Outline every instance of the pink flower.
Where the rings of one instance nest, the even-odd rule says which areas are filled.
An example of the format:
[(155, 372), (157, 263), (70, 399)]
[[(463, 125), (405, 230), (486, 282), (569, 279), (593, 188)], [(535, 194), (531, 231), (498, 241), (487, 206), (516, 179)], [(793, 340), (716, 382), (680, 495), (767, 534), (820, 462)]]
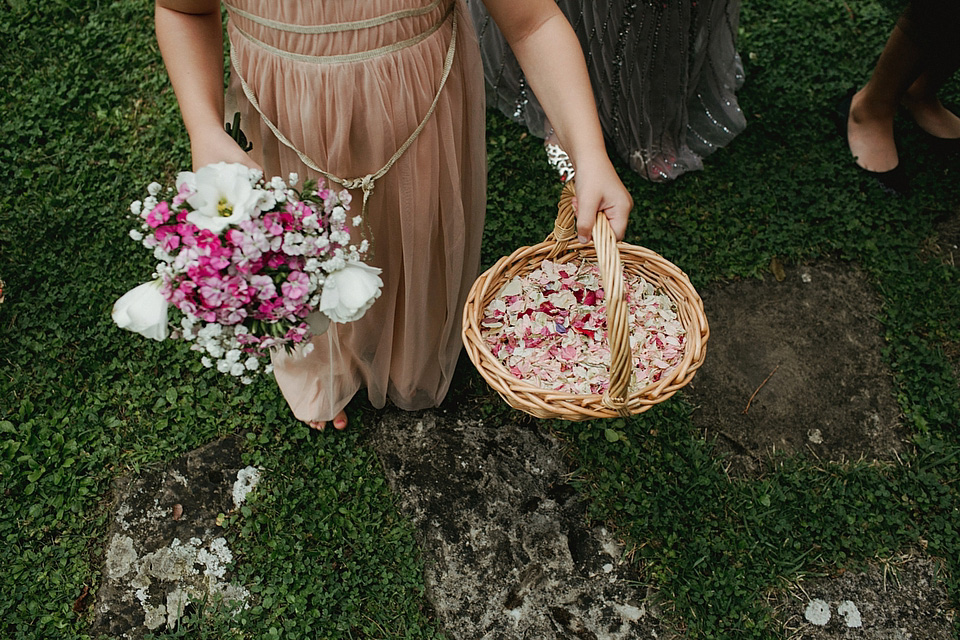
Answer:
[(234, 302), (245, 305), (252, 300), (256, 293), (256, 289), (250, 287), (245, 279), (240, 276), (235, 276), (228, 279), (227, 289), (228, 293), (233, 297)]
[(256, 297), (261, 300), (267, 300), (276, 296), (276, 290), (275, 285), (271, 277), (264, 275), (255, 275), (250, 278), (249, 281), (250, 286), (256, 291)]
[(293, 272), (288, 276), (288, 280), (281, 285), (281, 290), (284, 296), (291, 300), (298, 300), (307, 294), (309, 290), (309, 276), (302, 272)]
[(196, 234), (197, 246), (208, 251), (214, 251), (222, 247), (221, 239), (218, 235), (207, 229), (202, 229)]
[(245, 308), (229, 309), (220, 315), (219, 319), (222, 324), (228, 325), (235, 325), (241, 323), (247, 316), (247, 312)]
[(264, 231), (268, 234), (274, 236), (282, 236), (285, 231), (278, 212), (270, 212), (260, 218), (262, 220)]
[(156, 228), (154, 234), (157, 240), (158, 244), (164, 251), (171, 252), (177, 249), (180, 245), (181, 239), (174, 225), (164, 225)]
[(147, 214), (146, 219), (147, 224), (154, 229), (167, 222), (171, 214), (169, 206), (166, 202), (161, 201)]
[(225, 234), (224, 236), (228, 243), (234, 246), (240, 246), (243, 242), (245, 236), (246, 235), (236, 228), (230, 228)]
[[(195, 192), (191, 189), (190, 185), (185, 182), (179, 185), (178, 192), (176, 196), (172, 199), (171, 203), (175, 208), (180, 206)], [(184, 211), (182, 213), (185, 219), (188, 212)]]
[(250, 333), (241, 333), (236, 336), (239, 343), (246, 345), (255, 345), (260, 343), (260, 338)]
[(309, 330), (309, 326), (305, 323), (301, 323), (290, 328), (284, 338), (295, 343), (300, 343), (308, 336)]
[(199, 291), (201, 304), (205, 310), (215, 310), (227, 300), (226, 294), (218, 285), (220, 283), (212, 279), (206, 279), (205, 284), (200, 287)]
[(168, 295), (168, 300), (179, 308), (186, 301), (192, 300), (193, 295), (197, 287), (196, 283), (189, 280), (185, 280), (180, 282), (178, 286), (170, 291)]
[(278, 297), (264, 301), (257, 307), (257, 311), (260, 316), (264, 318), (276, 318), (278, 310), (284, 309), (282, 299)]

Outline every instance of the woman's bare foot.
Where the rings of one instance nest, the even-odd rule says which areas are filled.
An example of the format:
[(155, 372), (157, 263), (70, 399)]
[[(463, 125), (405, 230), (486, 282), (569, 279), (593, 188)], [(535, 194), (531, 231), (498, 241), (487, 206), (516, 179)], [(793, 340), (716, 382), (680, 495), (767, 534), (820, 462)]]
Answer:
[[(335, 417), (332, 422), (335, 429), (340, 430), (344, 430), (347, 426), (348, 420), (345, 411), (340, 411)], [(311, 421), (306, 423), (312, 429), (322, 431), (326, 428), (327, 422), (325, 421)]]
[(946, 139), (960, 139), (960, 117), (947, 109), (943, 105), (936, 97), (930, 98), (916, 98), (909, 91), (903, 100), (903, 104), (920, 127), (927, 133), (937, 138)]
[(889, 117), (884, 113), (877, 113), (865, 98), (865, 90), (861, 89), (853, 96), (847, 123), (847, 134), (848, 144), (858, 166), (872, 172), (886, 172), (895, 169), (900, 163), (894, 139), (892, 113)]

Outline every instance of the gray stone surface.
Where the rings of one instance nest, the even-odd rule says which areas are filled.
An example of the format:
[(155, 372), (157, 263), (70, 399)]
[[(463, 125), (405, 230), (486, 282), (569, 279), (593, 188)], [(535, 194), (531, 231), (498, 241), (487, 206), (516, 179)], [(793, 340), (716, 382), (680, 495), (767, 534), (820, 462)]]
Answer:
[(820, 264), (786, 268), (782, 282), (769, 275), (763, 280), (737, 281), (701, 292), (711, 329), (705, 363), (684, 393), (697, 406), (692, 419), (727, 455), (733, 475), (750, 475), (761, 471), (772, 453), (791, 455), (800, 454), (837, 462), (866, 458), (889, 459), (902, 447), (903, 434), (892, 386), (892, 377), (881, 356), (883, 345), (878, 321), (879, 303), (865, 275), (847, 264)]
[(773, 603), (785, 637), (800, 640), (830, 640), (847, 637), (874, 640), (947, 640), (954, 638), (953, 623), (956, 612), (951, 609), (946, 588), (943, 582), (941, 561), (927, 557), (902, 557), (882, 564), (874, 564), (864, 571), (845, 571), (833, 576), (805, 580)]
[(369, 440), (380, 456), (402, 512), (415, 523), (426, 560), (425, 576), (429, 599), (445, 631), (454, 639), (617, 639), (665, 637), (655, 605), (627, 562), (622, 562), (623, 546), (606, 529), (586, 526), (583, 504), (567, 481), (568, 473), (559, 442), (538, 431), (511, 424), (487, 424), (434, 413), (390, 413), (386, 415)]
[(258, 471), (241, 465), (239, 439), (231, 437), (211, 443), (176, 460), (164, 469), (147, 471), (134, 478), (122, 478), (116, 487), (117, 501), (114, 519), (107, 538), (101, 588), (98, 592), (94, 623), (90, 631), (94, 637), (103, 634), (115, 638), (141, 638), (145, 633), (174, 626), (178, 620), (195, 602), (204, 601), (210, 607), (232, 602), (241, 607), (249, 595), (244, 588), (230, 584), (226, 566), (232, 561), (232, 554), (217, 525), (218, 514), (227, 513), (236, 508), (256, 482)]

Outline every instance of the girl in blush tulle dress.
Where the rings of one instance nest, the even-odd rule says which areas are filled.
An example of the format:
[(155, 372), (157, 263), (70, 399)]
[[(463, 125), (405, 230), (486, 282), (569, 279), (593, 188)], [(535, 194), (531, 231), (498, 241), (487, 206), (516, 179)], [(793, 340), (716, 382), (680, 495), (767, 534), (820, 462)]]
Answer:
[[(735, 47), (741, 0), (607, 1), (555, 0), (572, 25), (583, 48), (605, 135), (619, 154), (638, 174), (652, 181), (664, 181), (703, 167), (702, 159), (730, 142), (746, 126), (735, 93), (743, 81), (743, 69)], [(480, 0), (469, 0), (481, 46), (489, 102), (515, 121), (526, 125), (532, 134), (547, 140), (548, 157), (566, 180), (573, 172), (552, 131), (552, 126), (499, 29)]]
[[(383, 294), (359, 321), (333, 325), (313, 340), (314, 350), (307, 357), (275, 355), (275, 376), (295, 416), (319, 429), (331, 420), (337, 429), (346, 427), (345, 405), (363, 387), (373, 405), (381, 408), (388, 399), (405, 410), (436, 406), (446, 394), (461, 347), (459, 332), (463, 303), (477, 273), (485, 204), (485, 129), (482, 67), (473, 26), (462, 0), (390, 0), (350, 1), (230, 0), (226, 3), (231, 65), (228, 101), (235, 101), (252, 148), (248, 156), (223, 130), (224, 108), (220, 6), (215, 0), (157, 0), (157, 38), (189, 132), (194, 167), (225, 160), (263, 168), (267, 176), (295, 173), (350, 188), (355, 213), (361, 208), (374, 250), (369, 262), (382, 269)], [(632, 202), (606, 155), (586, 69), (573, 32), (551, 0), (489, 0), (489, 9), (518, 53), (532, 83), (542, 87), (542, 101), (573, 160), (588, 167), (578, 179), (580, 235), (589, 238), (597, 211), (603, 211), (621, 238)], [(562, 93), (550, 89), (562, 75), (568, 85)]]

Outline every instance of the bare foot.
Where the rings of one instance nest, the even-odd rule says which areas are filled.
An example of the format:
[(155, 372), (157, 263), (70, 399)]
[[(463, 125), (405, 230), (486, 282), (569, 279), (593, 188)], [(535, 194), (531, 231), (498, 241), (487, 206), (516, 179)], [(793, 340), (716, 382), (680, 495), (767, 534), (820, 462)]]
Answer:
[(876, 114), (864, 98), (862, 89), (853, 96), (847, 126), (848, 145), (859, 166), (871, 172), (888, 172), (899, 166), (899, 159), (893, 134), (893, 118)]
[(960, 117), (945, 108), (936, 97), (924, 99), (919, 99), (907, 93), (902, 102), (922, 130), (935, 137), (943, 139), (960, 139)]
[[(348, 421), (345, 412), (342, 411), (337, 414), (332, 422), (335, 429), (342, 430), (346, 428)], [(327, 422), (325, 421), (311, 421), (306, 423), (312, 429), (322, 431), (326, 428)]]

